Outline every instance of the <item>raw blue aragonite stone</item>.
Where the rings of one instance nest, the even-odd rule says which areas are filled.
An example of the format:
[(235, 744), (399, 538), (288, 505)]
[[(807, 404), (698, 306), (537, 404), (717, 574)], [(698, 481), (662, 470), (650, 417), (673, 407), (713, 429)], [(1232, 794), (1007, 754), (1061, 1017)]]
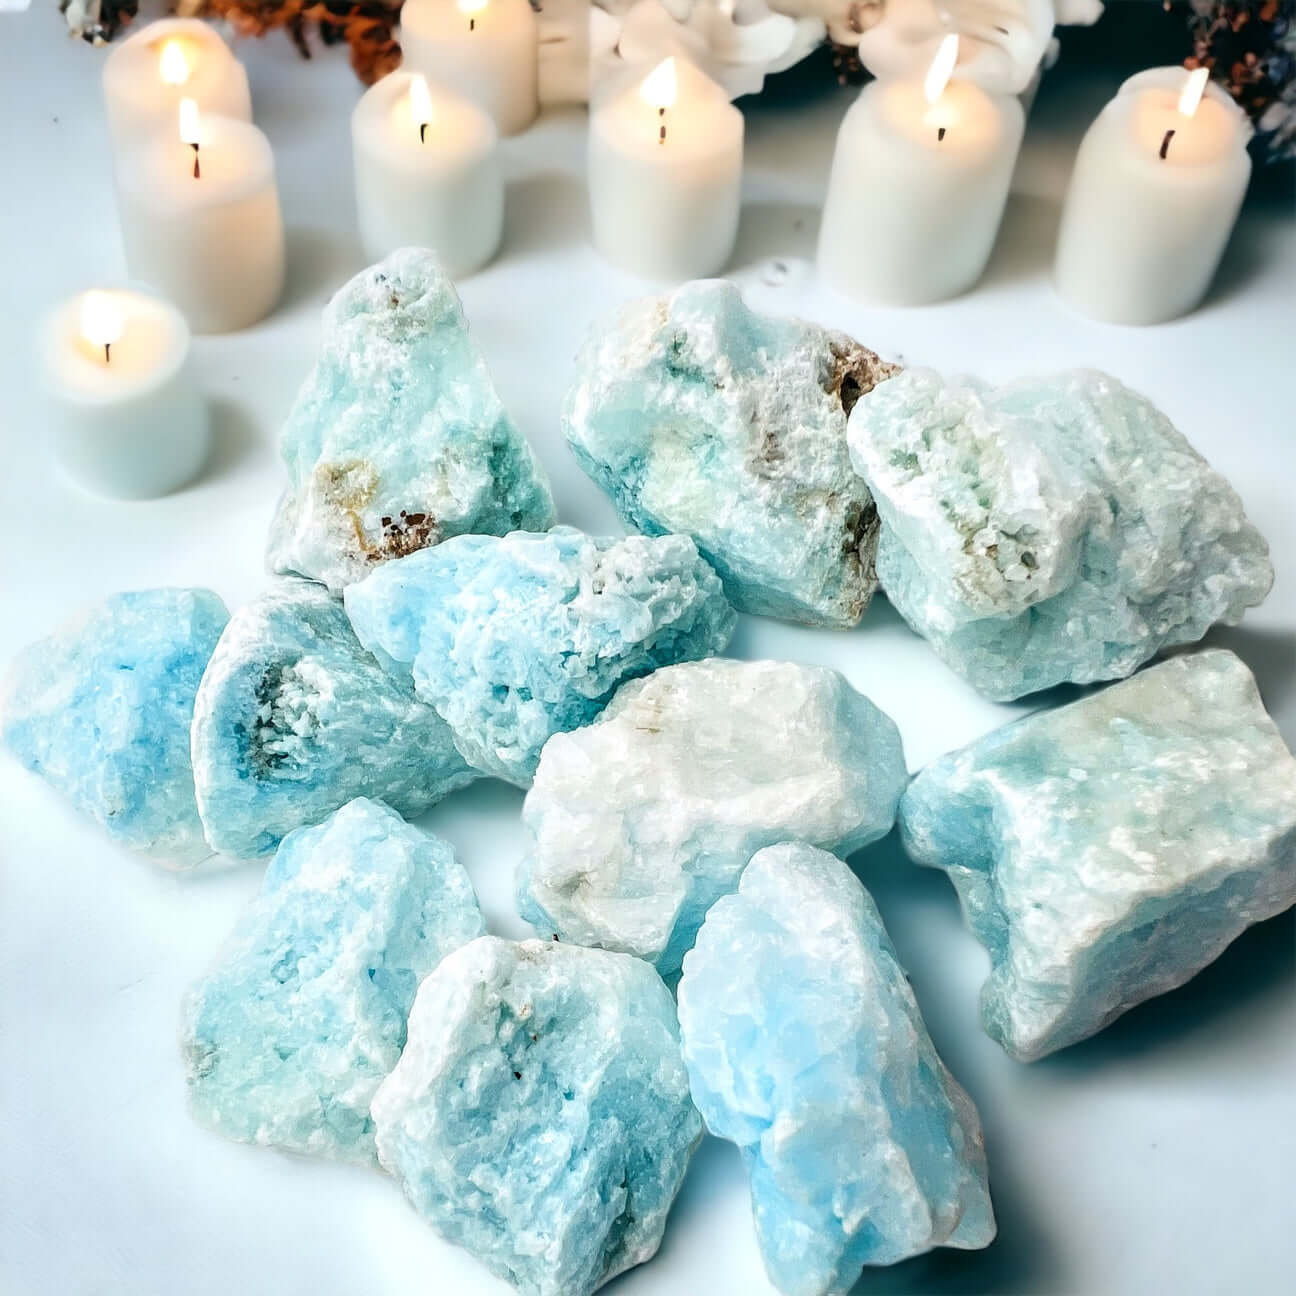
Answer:
[(752, 858), (735, 892), (713, 905), (685, 962), (678, 994), (680, 1026), (692, 1093), (710, 1132), (738, 1144), (750, 1173), (754, 1220), (770, 1280), (787, 1296), (821, 1296), (848, 1291), (865, 1265), (888, 1265), (940, 1245), (974, 1250), (989, 1245), (995, 1234), (980, 1121), (973, 1103), (943, 1064), (930, 1039), (902, 967), (870, 896), (844, 863), (826, 852), (795, 842), (765, 848)]
[(622, 687), (594, 725), (550, 738), (522, 812), (528, 847), (517, 874), (519, 912), (545, 936), (627, 952), (654, 962), (664, 977), (676, 973), (710, 905), (734, 888), (752, 853), (767, 845), (798, 838), (847, 855), (890, 831), (907, 776), (899, 732), (891, 719), (833, 670), (790, 663), (711, 660), (668, 668)]
[(378, 797), (411, 818), (475, 777), (458, 752), (449, 729), (432, 708), (418, 701), (409, 682), (393, 677), (358, 643), (342, 606), (320, 586), (302, 580), (282, 580), (235, 614), (222, 636), (200, 686), (193, 713), (192, 754), (198, 804), (210, 843), (218, 849), (243, 858), (268, 853), (294, 828), (314, 824), (357, 796)]
[(1131, 1006), (1184, 983), (1218, 956), (1246, 927), (1296, 904), (1296, 763), (1263, 707), (1248, 669), (1231, 652), (1212, 650), (1175, 658), (1066, 707), (1029, 716), (935, 762), (917, 775), (902, 801), (900, 819), (905, 847), (917, 862), (946, 869), (959, 893), (967, 921), (991, 956), (991, 974), (981, 993), (985, 1028), (1012, 1056), (1027, 1062), (1093, 1034)]
[(346, 591), (344, 604), (361, 642), (403, 678), (411, 677), (418, 696), (435, 707), (451, 728), (460, 751), (476, 769), (525, 786), (530, 783), (544, 743), (552, 734), (585, 725), (597, 715), (620, 683), (665, 665), (724, 651), (737, 622), (716, 575), (687, 536), (594, 538), (566, 526), (541, 534), (519, 532), (503, 537), (460, 537), (388, 565)]
[(272, 571), (314, 577), (335, 592), (385, 562), (462, 533), (503, 533), (516, 529), (545, 529), (555, 518), (548, 482), (532, 451), (499, 402), (481, 352), (471, 337), (456, 291), (431, 251), (403, 249), (354, 277), (335, 295), (324, 312), (322, 354), (291, 410), (280, 443), (290, 480), (271, 528), (267, 560)]
[(484, 926), (469, 879), (447, 843), (405, 823), (398, 814), (379, 802), (357, 798), (319, 825), (289, 833), (267, 870), (261, 891), (237, 925), (213, 969), (189, 991), (183, 1007), (182, 1044), (191, 1111), (198, 1120), (232, 1139), (351, 1161), (374, 1162), (376, 1149), (369, 1102), (405, 1047), (406, 1022), (419, 982), (451, 951), (483, 934)]
[(189, 734), (196, 688), (229, 615), (220, 597), (206, 589), (165, 588), (112, 595), (66, 626), (21, 651), (10, 670), (0, 702), (0, 729), (5, 744), (27, 768), (41, 775), (76, 806), (100, 822), (114, 841), (170, 867), (190, 867), (213, 853), (203, 837), (190, 762)]
[(861, 399), (851, 416), (849, 434), (853, 463), (869, 482), (883, 522), (877, 568), (890, 601), (951, 667), (992, 699), (1010, 699), (1066, 681), (1082, 683), (1127, 676), (1164, 646), (1195, 641), (1215, 622), (1236, 623), (1245, 609), (1262, 601), (1273, 580), (1266, 542), (1246, 519), (1238, 496), (1152, 404), (1105, 374), (1080, 370), (993, 388), (972, 378), (946, 379), (930, 371), (910, 370)]
[(727, 595), (738, 609), (814, 625), (849, 626), (858, 623), (877, 585), (873, 564), (879, 523), (869, 492), (850, 465), (845, 422), (857, 398), (899, 370), (847, 336), (805, 322), (761, 316), (747, 308), (737, 287), (720, 279), (691, 282), (663, 297), (634, 302), (592, 334), (578, 358), (578, 377), (565, 402), (565, 433), (581, 466), (609, 496), (625, 521), (648, 534), (689, 534), (723, 579)]
[(380, 1161), (399, 1181), (416, 1210), (443, 1236), (462, 1246), (527, 1296), (585, 1296), (617, 1274), (651, 1258), (660, 1245), (666, 1218), (701, 1132), (701, 1122), (690, 1100), (672, 997), (656, 973), (643, 962), (621, 955), (537, 941), (512, 942), (486, 936), (449, 955), (418, 989), (405, 1053), (372, 1102)]

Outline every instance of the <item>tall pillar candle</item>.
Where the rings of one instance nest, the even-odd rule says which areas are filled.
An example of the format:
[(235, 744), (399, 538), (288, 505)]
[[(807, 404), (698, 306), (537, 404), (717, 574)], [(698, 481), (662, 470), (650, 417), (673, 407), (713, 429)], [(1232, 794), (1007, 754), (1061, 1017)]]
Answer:
[(56, 459), (76, 482), (94, 493), (121, 498), (146, 498), (165, 494), (192, 478), (207, 455), (209, 436), (207, 408), (193, 381), (189, 365), (190, 335), (182, 315), (169, 304), (137, 292), (90, 291), (64, 304), (48, 317), (39, 335), (39, 365), (46, 410), (45, 425)]
[(589, 143), (589, 187), (594, 245), (608, 261), (647, 278), (670, 280), (704, 277), (719, 272), (732, 255), (740, 214), (744, 121), (722, 90), (688, 61), (672, 56), (642, 79), (624, 87), (591, 112)]
[(440, 87), (430, 87), (422, 74), (397, 71), (379, 81), (363, 95), (352, 116), (356, 201), (361, 240), (367, 259), (375, 262), (401, 246), (421, 246), (434, 249), (451, 276), (466, 275), (491, 259), (498, 248), (503, 228), (504, 186), (498, 157), (496, 129), (490, 117), (473, 103)]
[(248, 79), (244, 68), (215, 30), (207, 23), (194, 19), (163, 19), (145, 26), (112, 48), (103, 66), (102, 83), (108, 122), (115, 150), (120, 154), (139, 142), (141, 136), (173, 124), (182, 98), (193, 99), (200, 111), (250, 122), (252, 116)]
[(999, 229), (1024, 128), (1023, 108), (1014, 96), (992, 94), (970, 83), (949, 79), (957, 58), (957, 36), (948, 36), (924, 80), (875, 81), (864, 88), (839, 128), (819, 239), (818, 262), (821, 275), (843, 293), (858, 300), (898, 305), (917, 305), (951, 298), (971, 288), (983, 274)]
[(439, 84), (475, 102), (490, 114), (501, 134), (512, 135), (529, 126), (538, 113), (538, 24), (529, 0), (407, 0), (400, 11), (400, 33), (404, 70), (423, 73), (432, 84)]
[(1079, 150), (1063, 212), (1055, 264), (1058, 291), (1078, 310), (1101, 321), (1152, 325), (1192, 311), (1207, 292), (1236, 220), (1249, 181), (1251, 166), (1247, 145), (1252, 130), (1244, 113), (1221, 88), (1207, 82), (1206, 68), (1192, 73), (1169, 67), (1149, 70), (1127, 80), (1087, 132)]
[(249, 123), (212, 115), (200, 116), (192, 101), (182, 101), (176, 126), (153, 135), (124, 157), (117, 176), (119, 212), (129, 275), (158, 290), (180, 308), (195, 333), (227, 332), (247, 326), (265, 316), (279, 300), (284, 282), (284, 236), (271, 150), (265, 136)]

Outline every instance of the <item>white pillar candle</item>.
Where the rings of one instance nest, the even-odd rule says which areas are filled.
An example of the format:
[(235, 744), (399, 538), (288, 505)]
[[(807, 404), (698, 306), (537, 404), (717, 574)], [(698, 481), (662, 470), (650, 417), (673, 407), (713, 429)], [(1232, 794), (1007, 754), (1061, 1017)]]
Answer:
[(149, 24), (114, 46), (103, 66), (102, 81), (109, 128), (117, 153), (130, 149), (143, 135), (173, 124), (181, 98), (192, 98), (202, 112), (251, 121), (251, 103), (246, 72), (216, 31), (198, 19), (165, 19)]
[(121, 498), (146, 498), (165, 494), (192, 478), (206, 457), (209, 435), (207, 408), (193, 381), (189, 366), (190, 334), (182, 315), (168, 303), (134, 291), (90, 291), (64, 304), (48, 317), (40, 334), (40, 366), (47, 413), (46, 426), (56, 458), (75, 482), (96, 493)]
[(739, 222), (744, 126), (742, 114), (730, 103), (724, 91), (687, 60), (671, 56), (645, 77), (623, 88), (591, 112), (589, 143), (589, 185), (594, 245), (612, 263), (645, 277), (670, 280), (703, 277), (720, 272), (732, 254)]
[(467, 97), (488, 112), (503, 135), (515, 134), (531, 124), (538, 112), (538, 23), (528, 0), (407, 0), (400, 11), (400, 34), (404, 68)]
[(421, 246), (435, 249), (448, 273), (458, 278), (489, 262), (498, 248), (503, 228), (504, 190), (494, 123), (485, 112), (461, 96), (429, 85), (422, 74), (397, 71), (379, 81), (363, 95), (352, 116), (356, 198), (361, 241), (368, 261), (377, 261), (401, 246)]
[(923, 304), (953, 297), (973, 286), (984, 272), (1001, 222), (1024, 126), (1023, 108), (1014, 96), (992, 94), (972, 84), (949, 79), (957, 58), (957, 36), (950, 35), (942, 44), (925, 80), (876, 81), (865, 87), (844, 118), (838, 134), (820, 234), (818, 260), (821, 275), (844, 294), (860, 300), (899, 305)]
[(284, 237), (272, 155), (266, 136), (250, 124), (229, 118), (199, 114), (192, 100), (181, 100), (177, 125), (156, 133), (124, 156), (117, 177), (119, 210), (129, 275), (158, 290), (181, 309), (195, 333), (225, 332), (247, 326), (269, 313), (281, 295), (284, 277)]
[(1061, 294), (1081, 312), (1101, 320), (1129, 324), (1151, 324), (1175, 318), (1193, 309), (1207, 292), (1238, 214), (1252, 170), (1247, 145), (1252, 130), (1244, 113), (1221, 88), (1207, 82), (1206, 68), (1192, 73), (1169, 67), (1150, 70), (1128, 79), (1088, 130), (1079, 150), (1063, 212), (1056, 258), (1056, 281)]

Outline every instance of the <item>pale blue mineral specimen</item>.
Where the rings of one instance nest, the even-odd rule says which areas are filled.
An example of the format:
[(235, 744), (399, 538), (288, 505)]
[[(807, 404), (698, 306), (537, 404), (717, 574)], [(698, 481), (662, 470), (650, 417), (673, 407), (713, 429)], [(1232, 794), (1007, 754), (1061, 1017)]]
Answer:
[(271, 528), (267, 560), (272, 571), (301, 574), (326, 583), (334, 593), (386, 561), (464, 533), (503, 533), (516, 529), (545, 529), (555, 518), (548, 482), (534, 454), (501, 405), (480, 350), (470, 336), (459, 298), (432, 252), (421, 249), (403, 249), (357, 275), (336, 294), (324, 312), (322, 353), (289, 415), (280, 444), (290, 480)]
[(196, 688), (229, 615), (220, 597), (205, 589), (164, 588), (113, 595), (52, 635), (29, 646), (15, 659), (0, 700), (0, 733), (13, 754), (101, 824), (115, 841), (171, 867), (190, 867), (213, 853), (203, 838), (191, 771), (189, 735)]
[(1233, 623), (1264, 598), (1273, 580), (1266, 543), (1246, 518), (1240, 500), (1154, 405), (1103, 373), (1075, 371), (994, 388), (976, 380), (910, 370), (860, 400), (850, 419), (849, 436), (852, 459), (871, 487), (884, 526), (876, 565), (888, 598), (949, 665), (988, 697), (1009, 700), (1065, 681), (1083, 683), (1127, 676), (1164, 646), (1195, 641), (1215, 622)]
[(738, 609), (814, 625), (849, 626), (857, 624), (878, 585), (873, 567), (879, 522), (868, 490), (852, 468), (846, 444), (846, 419), (859, 397), (899, 371), (849, 337), (802, 321), (767, 317), (748, 310), (736, 286), (717, 279), (689, 283), (664, 297), (635, 302), (593, 333), (578, 358), (579, 374), (563, 409), (566, 435), (582, 468), (608, 493), (623, 519), (646, 534), (688, 533), (723, 579), (727, 595)]
[(803, 840), (847, 855), (888, 833), (908, 777), (899, 734), (893, 721), (834, 670), (783, 662), (747, 662), (713, 659), (670, 667), (623, 687), (595, 724), (550, 739), (522, 811), (528, 845), (517, 878), (519, 910), (543, 935), (628, 952), (654, 962), (665, 977), (676, 972), (708, 908), (734, 887), (754, 851), (786, 840)]
[(220, 640), (197, 694), (193, 718), (192, 756), (199, 809), (212, 847), (239, 857), (270, 853), (290, 829), (314, 824), (356, 796), (373, 796), (412, 818), (475, 776), (458, 752), (449, 729), (432, 708), (417, 700), (409, 681), (392, 677), (358, 642), (343, 609), (320, 585), (284, 579), (234, 615)]
[(232, 1139), (351, 1161), (375, 1162), (375, 1148), (370, 1103), (379, 1084), (395, 1065), (405, 1044), (407, 1019), (419, 983), (448, 953), (485, 932), (470, 881), (447, 843), (410, 826), (381, 802), (358, 799), (341, 808), (322, 824), (289, 833), (267, 869), (261, 891), (240, 920), (212, 970), (185, 996), (181, 1043), (191, 1110), (197, 1119)]
[(463, 1246), (527, 1296), (585, 1296), (617, 1274), (651, 1258), (659, 1246), (669, 1211), (702, 1128), (690, 1098), (673, 1003), (664, 983), (646, 963), (621, 955), (540, 941), (516, 943), (486, 936), (449, 955), (418, 990), (403, 1056), (372, 1102), (380, 1161), (400, 1182), (413, 1205), (443, 1236)]
[(931, 764), (915, 778), (901, 803), (904, 845), (917, 862), (946, 869), (960, 894), (967, 922), (990, 954), (992, 972), (981, 994), (985, 1028), (1012, 1056), (1027, 1062), (1093, 1034), (1131, 1006), (1182, 984), (1217, 957), (1245, 928), (1296, 904), (1296, 763), (1262, 705), (1249, 670), (1230, 652), (1212, 650), (1175, 658), (1066, 707), (1029, 716)]
[(940, 1245), (973, 1250), (987, 1246), (996, 1234), (979, 1118), (974, 1105), (940, 1060), (872, 898), (840, 859), (804, 844), (782, 844), (759, 851), (743, 873), (737, 892), (713, 905), (685, 962), (678, 995), (681, 1032), (692, 1092), (710, 1132), (738, 1144), (749, 1170), (756, 1231), (769, 1277), (785, 1296), (824, 1296), (849, 1290), (865, 1265), (888, 1265)]
[(665, 665), (724, 651), (737, 622), (716, 575), (686, 536), (593, 538), (567, 526), (542, 534), (519, 532), (504, 537), (464, 536), (385, 566), (345, 593), (346, 608), (361, 642), (403, 678), (411, 677), (418, 696), (435, 707), (453, 731), (460, 751), (476, 769), (525, 786), (531, 782), (543, 745), (552, 734), (586, 724), (597, 715), (620, 683)]

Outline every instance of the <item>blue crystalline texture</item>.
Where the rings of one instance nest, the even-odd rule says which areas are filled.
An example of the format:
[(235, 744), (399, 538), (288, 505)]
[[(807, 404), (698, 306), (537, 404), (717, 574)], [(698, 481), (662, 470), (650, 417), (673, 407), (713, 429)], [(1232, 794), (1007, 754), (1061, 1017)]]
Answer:
[(352, 1161), (375, 1161), (374, 1128), (369, 1109), (373, 1094), (400, 1057), (417, 985), (449, 952), (484, 933), (484, 927), (468, 877), (447, 843), (413, 828), (382, 803), (358, 799), (341, 808), (323, 824), (289, 834), (267, 870), (261, 892), (240, 920), (213, 970), (190, 990), (183, 1008), (182, 1043), (191, 1110), (197, 1119), (236, 1140)]
[(32, 644), (18, 656), (7, 679), (0, 710), (3, 741), (26, 767), (38, 773), (83, 811), (99, 821), (116, 842), (176, 868), (194, 865), (212, 853), (202, 834), (190, 763), (189, 733), (196, 689), (229, 614), (219, 597), (204, 589), (167, 588), (113, 595), (50, 637)]
[(434, 710), (417, 700), (408, 681), (392, 677), (358, 642), (341, 605), (321, 587), (304, 581), (283, 580), (234, 615), (220, 641), (199, 689), (194, 711), (192, 750), (198, 801), (209, 840), (215, 848), (243, 858), (269, 853), (290, 829), (313, 824), (358, 795), (380, 798), (411, 818), (475, 777), (456, 749), (450, 732)]
[(743, 874), (737, 891), (713, 905), (684, 964), (678, 1011), (692, 1092), (710, 1132), (739, 1145), (749, 1170), (757, 1234), (768, 1274), (786, 1296), (821, 1296), (848, 1291), (864, 1265), (887, 1265), (937, 1246), (984, 1248), (996, 1234), (979, 1119), (973, 1103), (946, 1069), (930, 1040), (911, 990), (871, 897), (841, 860), (804, 844), (782, 844), (757, 852)]
[(981, 994), (984, 1026), (1012, 1055), (1026, 1062), (1091, 1035), (1134, 1004), (1178, 986), (1214, 959), (1246, 927), (1296, 904), (1296, 762), (1264, 710), (1249, 671), (1233, 654), (1215, 649), (1175, 658), (1067, 707), (1030, 716), (936, 761), (917, 775), (901, 802), (900, 821), (905, 847), (917, 862), (946, 869), (959, 892), (967, 921), (990, 955), (992, 972)]
[(336, 591), (364, 576), (377, 565), (462, 533), (503, 533), (516, 529), (544, 529), (555, 520), (550, 489), (534, 454), (501, 405), (480, 352), (469, 333), (458, 296), (431, 251), (404, 248), (357, 275), (336, 294), (324, 313), (322, 353), (289, 415), (280, 444), (290, 480), (270, 533), (268, 561), (272, 571), (310, 576)]
[(675, 662), (705, 657), (725, 649), (737, 621), (716, 576), (686, 536), (594, 538), (566, 526), (545, 534), (515, 533), (501, 539), (484, 536), (461, 537), (382, 568), (345, 594), (346, 607), (361, 642), (406, 679), (411, 672), (415, 689), (449, 723), (462, 754), (477, 769), (526, 786), (532, 778), (544, 743), (551, 735), (586, 724), (597, 715), (620, 683)]
[(993, 388), (974, 379), (947, 380), (929, 371), (910, 370), (860, 400), (850, 419), (851, 458), (871, 487), (883, 524), (876, 565), (888, 598), (949, 665), (988, 697), (1008, 700), (1066, 681), (1082, 683), (1127, 676), (1164, 646), (1195, 641), (1215, 622), (1233, 623), (1267, 594), (1273, 578), (1266, 543), (1246, 518), (1238, 496), (1152, 404), (1105, 374), (1080, 370)]
[(381, 1164), (398, 1179), (415, 1208), (445, 1237), (463, 1246), (527, 1296), (585, 1296), (617, 1273), (650, 1259), (660, 1244), (666, 1218), (702, 1130), (691, 1101), (671, 995), (649, 965), (622, 955), (536, 941), (516, 943), (485, 936), (448, 957), (418, 990), (404, 1056), (373, 1102)]
[(649, 534), (688, 533), (723, 579), (727, 595), (739, 610), (781, 617), (812, 625), (851, 626), (859, 621), (877, 585), (873, 564), (879, 526), (869, 492), (850, 464), (845, 421), (857, 397), (899, 370), (845, 335), (799, 321), (762, 316), (748, 309), (734, 285), (714, 279), (689, 283), (665, 297), (631, 303), (614, 322), (595, 331), (578, 358), (578, 378), (564, 406), (564, 430), (580, 465), (609, 496), (625, 522)]
[(544, 935), (628, 952), (652, 961), (665, 977), (677, 972), (708, 907), (734, 887), (754, 851), (785, 840), (803, 840), (848, 854), (889, 832), (907, 776), (900, 735), (893, 721), (833, 670), (778, 662), (742, 662), (715, 658), (669, 667), (623, 687), (596, 723), (550, 740), (522, 812), (529, 848), (517, 871), (518, 911)]

